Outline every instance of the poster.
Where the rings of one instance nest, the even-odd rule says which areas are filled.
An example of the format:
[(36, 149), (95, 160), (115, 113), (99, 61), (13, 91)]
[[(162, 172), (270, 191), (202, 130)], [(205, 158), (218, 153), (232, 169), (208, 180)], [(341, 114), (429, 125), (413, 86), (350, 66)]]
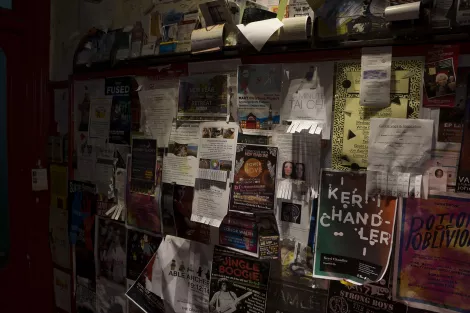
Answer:
[(67, 166), (51, 164), (50, 167), (50, 181), (51, 207), (53, 207), (67, 210), (67, 199), (68, 191), (67, 193), (68, 177), (68, 170)]
[(127, 278), (133, 280), (137, 280), (139, 276), (145, 268), (145, 267), (156, 252), (159, 246), (162, 239), (161, 237), (157, 237), (138, 230), (131, 229), (127, 229)]
[(99, 218), (97, 228), (97, 249), (96, 254), (98, 259), (97, 266), (97, 277), (102, 280), (108, 280), (113, 283), (125, 286), (126, 282), (126, 229), (124, 224), (109, 219)]
[(160, 212), (158, 207), (157, 200), (153, 195), (149, 195), (132, 192), (129, 195), (127, 214), (127, 224), (141, 229), (155, 233), (159, 233), (161, 230)]
[(96, 190), (93, 184), (74, 181), (69, 181), (69, 206), (71, 210), (69, 217), (69, 235), (70, 243), (75, 245), (75, 257), (76, 275), (89, 280), (94, 283), (95, 281), (95, 240)]
[(73, 100), (75, 116), (75, 122), (74, 120), (75, 129), (79, 132), (88, 132), (90, 115), (90, 108), (91, 98), (100, 97), (104, 97), (104, 89), (105, 79), (94, 79), (96, 80), (76, 81), (74, 82), (73, 91)]
[(327, 170), (322, 170), (321, 177), (321, 186), (317, 219), (314, 265), (314, 276), (321, 278), (338, 279), (346, 279), (362, 284), (366, 281), (379, 281), (383, 276), (387, 267), (392, 247), (396, 207), (396, 198), (379, 197), (375, 198), (365, 198), (366, 182), (366, 172), (346, 172)]
[(104, 140), (109, 139), (109, 133), (111, 117), (111, 108), (112, 104), (111, 99), (103, 98), (92, 98), (90, 104), (90, 110), (89, 135), (90, 138), (98, 138)]
[(227, 91), (228, 85), (228, 75), (224, 74), (210, 74), (208, 75), (193, 75), (180, 78), (178, 104), (178, 119), (194, 120), (215, 119), (225, 119), (229, 113), (228, 112), (229, 95)]
[(470, 158), (470, 106), (468, 102), (467, 103), (463, 132), (463, 136), (462, 143), (460, 153), (460, 160), (459, 164), (456, 185), (456, 192), (461, 192), (470, 193), (470, 164), (468, 161)]
[(149, 260), (149, 262), (145, 265), (143, 270), (135, 282), (126, 293), (126, 296), (131, 300), (129, 303), (129, 311), (131, 306), (137, 306), (146, 313), (164, 313), (165, 311), (162, 298), (161, 299), (162, 291), (162, 274), (161, 263), (156, 252)]
[(278, 149), (274, 147), (238, 144), (235, 159), (235, 172), (230, 205), (230, 210), (241, 211), (273, 210), (275, 202), (275, 192), (276, 170)]
[(130, 144), (131, 120), (131, 103), (132, 77), (119, 77), (115, 78), (105, 78), (105, 96), (112, 96), (112, 102), (110, 123), (109, 136), (109, 143), (128, 145)]
[(322, 124), (322, 139), (329, 140), (330, 135), (333, 95), (333, 84), (334, 62), (322, 62), (320, 63), (303, 63), (283, 64), (283, 70), (284, 74), (283, 77), (284, 81), (283, 87), (287, 93), (283, 101), (281, 112), (281, 120), (313, 120)]
[(125, 284), (124, 286), (103, 278), (99, 278), (101, 279), (97, 279), (96, 290), (96, 307), (98, 313), (126, 313), (126, 299), (125, 295), (126, 289)]
[(435, 45), (428, 49), (427, 53), (424, 74), (424, 85), (423, 106), (426, 107), (454, 107), (457, 83), (457, 73), (460, 45)]
[(271, 129), (273, 124), (280, 124), (280, 118), (281, 96), (282, 74), (282, 64), (257, 64), (255, 65), (239, 65), (238, 70), (238, 119), (242, 128), (253, 129)]
[(91, 281), (85, 278), (77, 276), (76, 279), (76, 290), (75, 294), (76, 312), (79, 313), (96, 313), (96, 289), (95, 280)]
[(419, 58), (392, 58), (392, 78), (390, 100), (390, 106), (384, 108), (364, 107), (360, 105), (359, 100), (361, 70), (360, 62), (336, 62), (336, 75), (334, 109), (334, 115), (332, 143), (332, 158), (331, 163), (333, 168), (342, 170), (357, 169), (366, 169), (367, 165), (370, 118), (374, 117), (385, 118), (389, 117), (400, 118), (418, 118), (421, 99), (421, 86), (423, 66), (423, 60)]
[(156, 140), (152, 139), (138, 138), (132, 138), (132, 155), (131, 178), (131, 191), (146, 194), (153, 194), (155, 186), (157, 159), (157, 145)]
[(50, 246), (52, 258), (52, 262), (58, 265), (63, 268), (67, 269), (71, 269), (70, 250), (68, 226), (69, 211), (63, 209), (51, 207), (50, 209), (49, 224), (49, 236)]
[(55, 305), (62, 310), (71, 313), (71, 301), (72, 297), (71, 288), (71, 275), (55, 268), (53, 269), (54, 289)]
[(395, 267), (394, 278), (396, 282), (394, 292), (394, 296), (397, 300), (402, 301), (415, 308), (441, 311), (445, 309), (463, 312), (470, 310), (469, 294), (470, 288), (469, 271), (470, 265), (463, 260), (468, 260), (470, 242), (469, 238), (470, 212), (470, 199), (441, 196), (430, 196), (427, 200), (421, 199), (403, 199), (402, 207), (398, 214), (399, 224), (398, 230), (399, 234), (398, 250), (395, 257)]
[(215, 246), (213, 259), (212, 270), (210, 281), (210, 293), (209, 312), (258, 313), (264, 312), (267, 300), (267, 293), (270, 268), (270, 263), (247, 257), (240, 254), (219, 246)]
[(158, 258), (162, 264), (163, 277), (162, 282), (162, 293), (166, 312), (183, 313), (189, 312), (200, 313), (207, 312), (209, 301), (209, 288), (211, 265), (213, 257), (213, 246), (206, 245), (201, 243), (167, 235), (158, 250)]

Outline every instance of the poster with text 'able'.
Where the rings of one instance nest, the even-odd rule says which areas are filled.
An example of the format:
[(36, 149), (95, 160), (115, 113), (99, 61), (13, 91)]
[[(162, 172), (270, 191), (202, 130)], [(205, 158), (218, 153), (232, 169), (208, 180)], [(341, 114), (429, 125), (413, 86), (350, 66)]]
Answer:
[(314, 270), (314, 276), (338, 280), (345, 279), (361, 284), (381, 280), (387, 268), (392, 246), (396, 204), (396, 198), (381, 197), (365, 198), (366, 182), (366, 174), (358, 172), (344, 172), (329, 170), (322, 170), (321, 177), (321, 186), (317, 222)]
[(439, 196), (430, 196), (427, 200), (421, 199), (404, 199), (398, 215), (399, 224), (398, 229), (399, 234), (395, 259), (395, 270), (394, 277), (396, 281), (394, 295), (397, 300), (404, 301), (412, 307), (440, 312), (448, 310), (466, 312), (470, 311), (470, 273), (469, 253), (470, 239), (470, 199)]

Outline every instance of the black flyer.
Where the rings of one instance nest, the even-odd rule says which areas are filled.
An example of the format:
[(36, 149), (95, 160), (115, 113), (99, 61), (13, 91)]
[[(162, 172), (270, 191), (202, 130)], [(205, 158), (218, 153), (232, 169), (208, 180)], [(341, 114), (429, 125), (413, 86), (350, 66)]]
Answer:
[(132, 280), (136, 280), (145, 267), (157, 250), (161, 242), (162, 238), (137, 230), (131, 229), (127, 229), (127, 278)]
[(219, 246), (215, 246), (214, 252), (210, 285), (210, 293), (209, 312), (226, 313), (262, 313), (265, 311), (270, 269), (270, 263), (247, 257), (243, 255)]
[(131, 120), (131, 103), (132, 77), (118, 77), (116, 78), (106, 78), (105, 83), (105, 96), (113, 96), (110, 120), (109, 143), (128, 145), (130, 144)]
[(157, 143), (155, 139), (133, 138), (132, 143), (132, 154), (131, 177), (131, 191), (147, 194), (153, 194), (155, 186), (157, 159)]

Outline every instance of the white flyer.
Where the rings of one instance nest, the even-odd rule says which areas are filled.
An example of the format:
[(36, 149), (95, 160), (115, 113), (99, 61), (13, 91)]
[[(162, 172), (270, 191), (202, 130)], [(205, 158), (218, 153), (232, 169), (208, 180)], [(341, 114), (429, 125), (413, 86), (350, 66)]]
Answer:
[(373, 171), (411, 173), (424, 173), (426, 163), (430, 158), (430, 153), (432, 148), (433, 130), (433, 120), (415, 119), (389, 118), (372, 118), (370, 121), (370, 130), (368, 152), (368, 171)]
[(179, 185), (194, 186), (197, 172), (198, 161), (197, 161), (199, 141), (199, 123), (191, 123), (173, 123), (168, 146), (168, 152), (163, 159), (163, 172), (162, 181), (165, 183), (175, 183)]
[(390, 105), (390, 95), (391, 72), (392, 50), (392, 46), (387, 46), (383, 47), (370, 47), (362, 48), (361, 67), (360, 100), (360, 104), (364, 106), (379, 107), (386, 107)]
[(173, 119), (176, 117), (177, 95), (177, 88), (169, 88), (167, 89), (158, 89), (139, 91), (139, 97), (142, 108), (141, 115), (141, 130), (148, 138), (156, 139), (159, 147), (168, 147), (168, 144), (172, 126)]
[(311, 203), (308, 201), (300, 201), (281, 199), (277, 199), (276, 218), (279, 229), (280, 239), (292, 239), (305, 245), (307, 245), (309, 236), (311, 213)]
[(100, 98), (91, 98), (90, 109), (89, 136), (91, 138), (109, 138), (110, 120), (112, 103), (112, 99)]
[(233, 122), (229, 123), (225, 122), (206, 122), (200, 124), (200, 140), (198, 152), (198, 170), (195, 187), (195, 193), (193, 201), (193, 210), (190, 220), (210, 225), (218, 228), (227, 213), (230, 194), (229, 182), (233, 180), (233, 176), (238, 133), (238, 124)]
[(57, 307), (67, 312), (71, 312), (71, 278), (70, 274), (64, 272), (54, 268), (53, 275), (54, 273), (54, 291), (55, 303)]
[(322, 62), (320, 63), (305, 63), (283, 64), (283, 88), (288, 89), (283, 92), (286, 96), (283, 101), (281, 112), (281, 119), (284, 121), (301, 120), (313, 120), (319, 122), (322, 126), (322, 138), (329, 140), (330, 134), (332, 110), (333, 84), (334, 62)]

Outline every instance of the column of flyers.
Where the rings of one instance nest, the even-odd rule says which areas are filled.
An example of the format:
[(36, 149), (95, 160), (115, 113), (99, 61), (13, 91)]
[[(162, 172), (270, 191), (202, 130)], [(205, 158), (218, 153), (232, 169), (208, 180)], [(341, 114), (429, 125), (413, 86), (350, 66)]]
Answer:
[(210, 284), (210, 293), (209, 312), (228, 313), (264, 313), (266, 305), (270, 266), (269, 262), (263, 262), (256, 259), (252, 259), (219, 246), (215, 246)]

